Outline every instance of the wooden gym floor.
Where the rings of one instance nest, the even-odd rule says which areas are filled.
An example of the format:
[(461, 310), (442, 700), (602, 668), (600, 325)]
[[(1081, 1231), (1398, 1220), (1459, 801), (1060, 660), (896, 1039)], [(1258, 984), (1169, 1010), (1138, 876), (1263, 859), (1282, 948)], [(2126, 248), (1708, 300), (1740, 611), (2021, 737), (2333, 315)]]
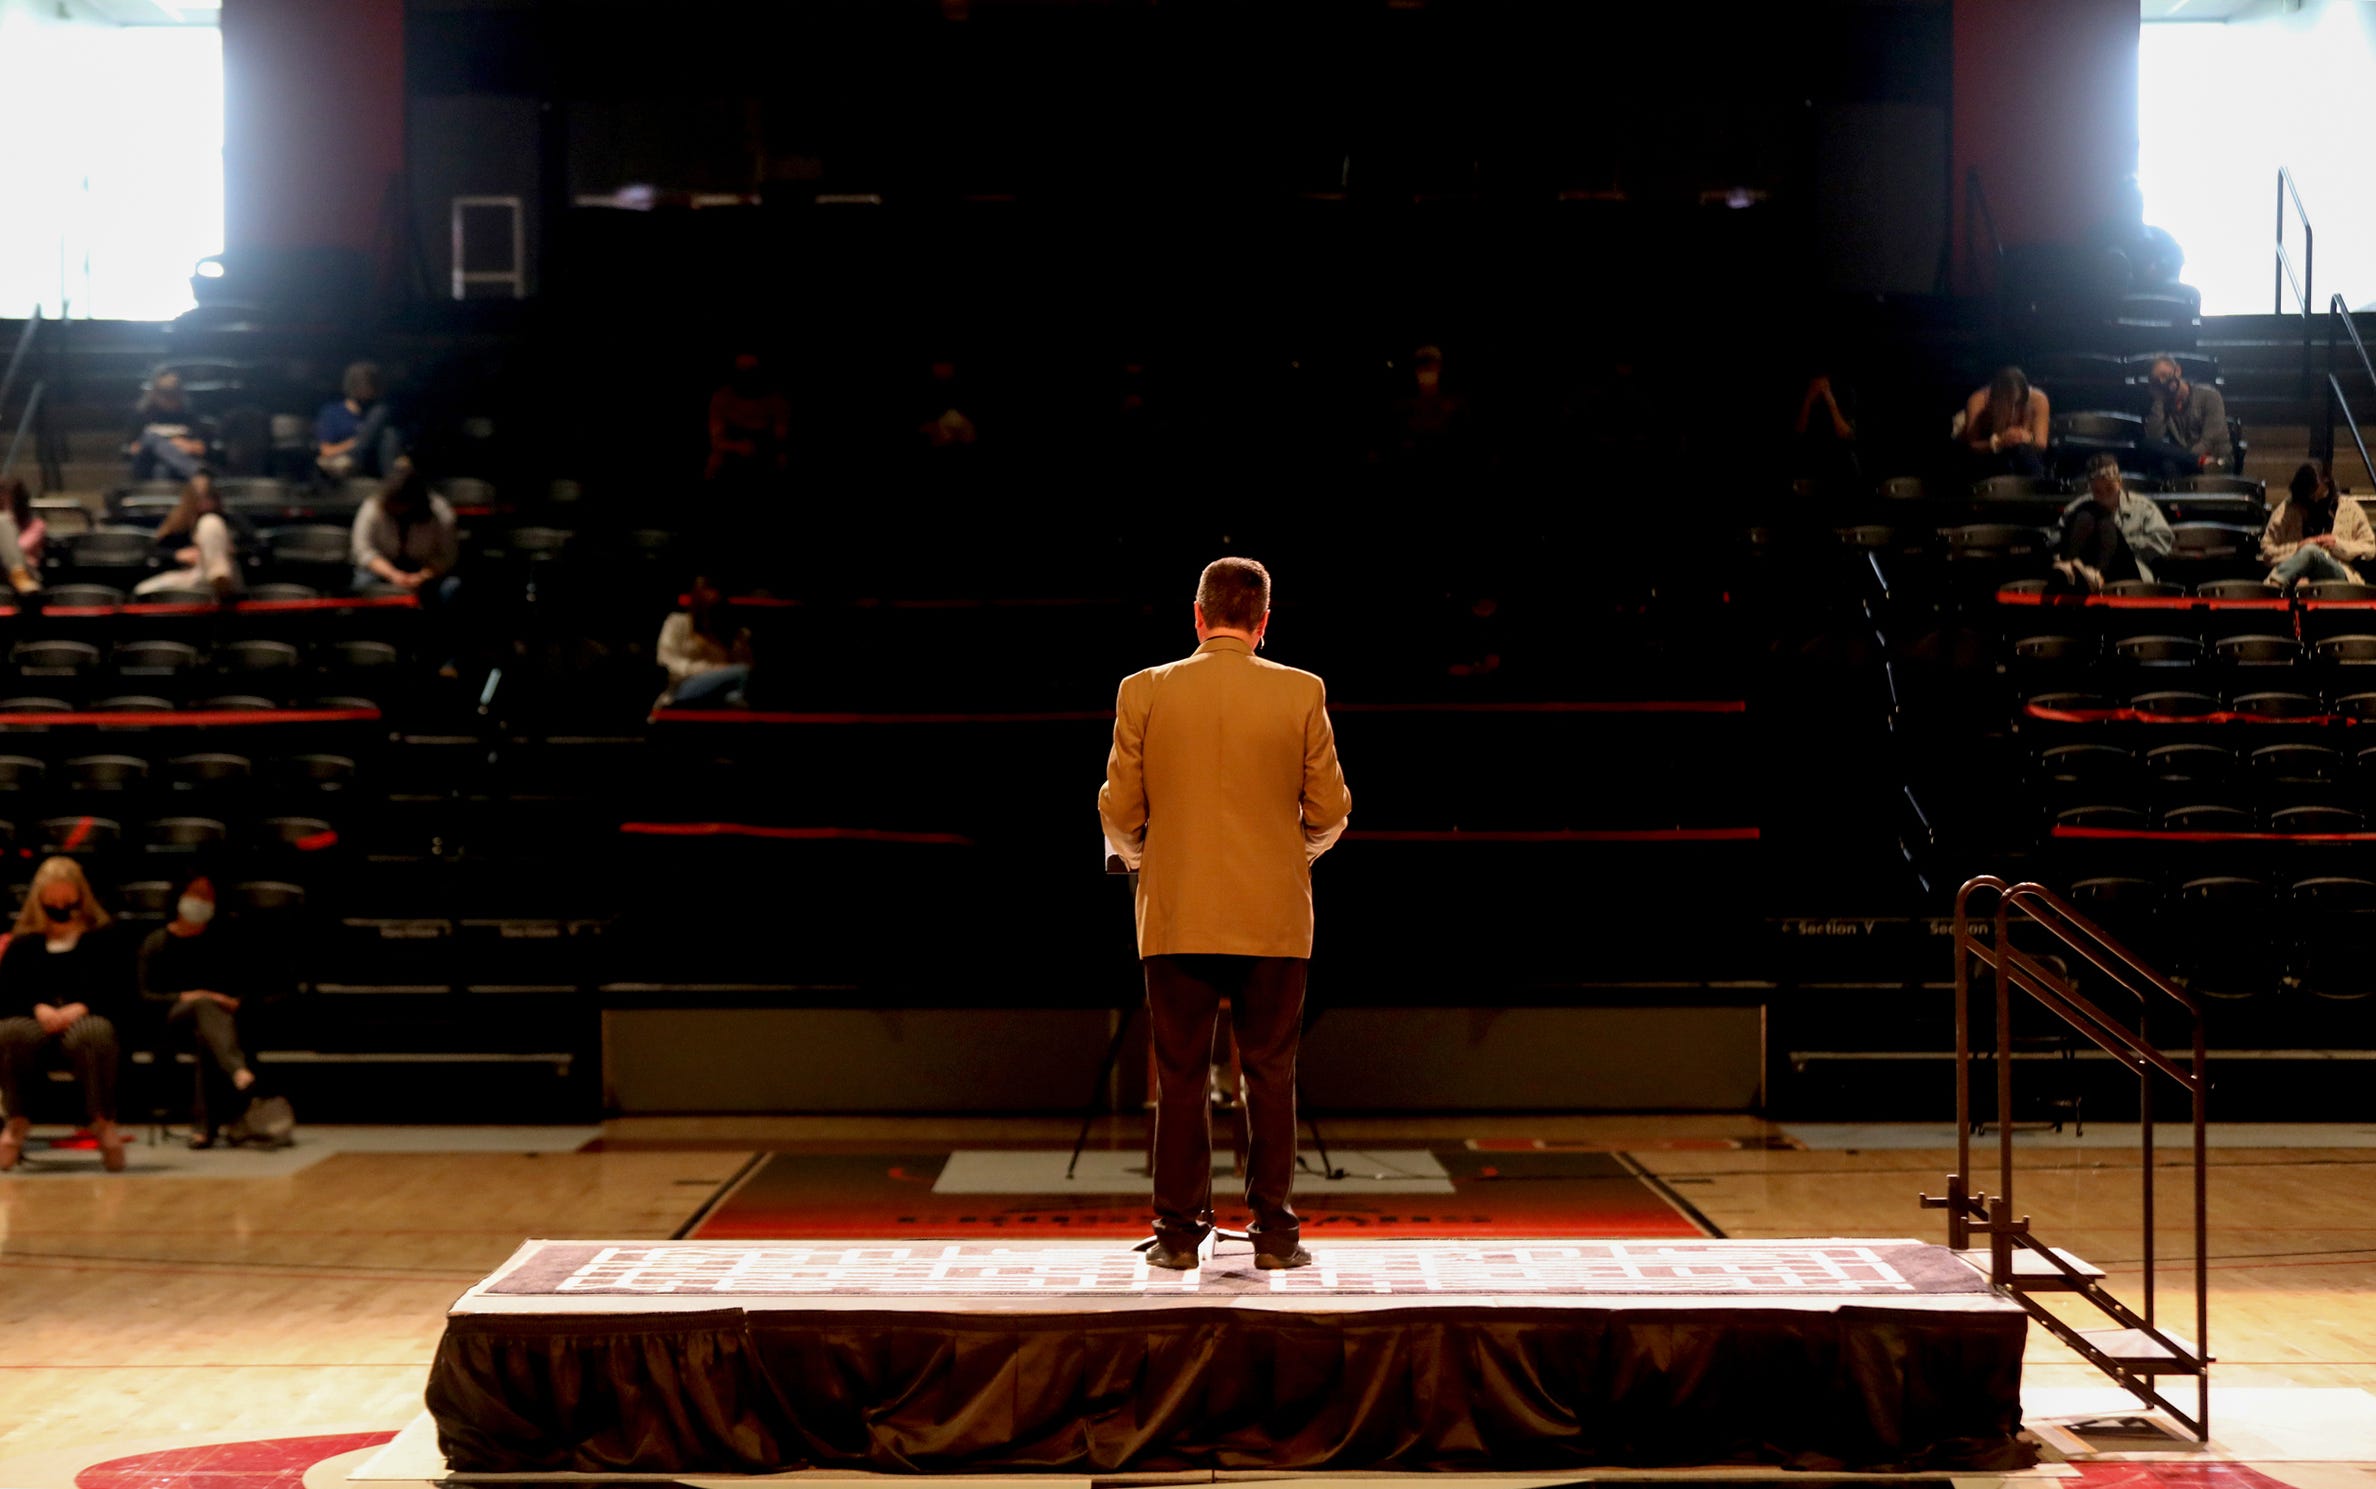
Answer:
[[(759, 1149), (908, 1152), (937, 1146), (1070, 1145), (1070, 1122), (1029, 1120), (809, 1119), (642, 1119), (607, 1124), (597, 1151), (339, 1151), (290, 1171), (245, 1178), (185, 1177), (196, 1162), (237, 1164), (240, 1153), (185, 1154), (180, 1172), (109, 1177), (57, 1168), (0, 1176), (0, 1481), (12, 1489), (74, 1484), (84, 1466), (178, 1443), (396, 1431), (415, 1418), (444, 1307), (528, 1237), (670, 1237)], [(2210, 1210), (2215, 1427), (2223, 1391), (2376, 1390), (2376, 1147), (2216, 1148)], [(1330, 1123), (1331, 1144), (1519, 1137), (1624, 1150), (1731, 1237), (1898, 1236), (1942, 1240), (1941, 1216), (1916, 1208), (1917, 1191), (1938, 1192), (1952, 1152), (1896, 1147), (1824, 1152), (1791, 1148), (1779, 1129), (1753, 1118), (1723, 1116), (1363, 1120)], [(2024, 1151), (2017, 1200), (2043, 1237), (2105, 1267), (2113, 1287), (2134, 1301), (2145, 1271), (2137, 1228), (2138, 1154), (2123, 1130)], [(2189, 1216), (2182, 1156), (2164, 1149), (2161, 1279), (2166, 1319), (2185, 1310)], [(2319, 1485), (2376, 1471), (2376, 1437), (2337, 1423), (2324, 1451), (2287, 1450), (2280, 1482)], [(2029, 1389), (2096, 1386), (2101, 1377), (2033, 1330)], [(1097, 1141), (1125, 1149), (1142, 1141), (1137, 1122), (1112, 1122)], [(505, 1146), (505, 1137), (456, 1129), (453, 1147)], [(2376, 1422), (2376, 1400), (2327, 1394), (2315, 1399), (2354, 1407)], [(197, 1476), (157, 1484), (232, 1489), (232, 1479)], [(2242, 1447), (2211, 1458), (2265, 1456)]]

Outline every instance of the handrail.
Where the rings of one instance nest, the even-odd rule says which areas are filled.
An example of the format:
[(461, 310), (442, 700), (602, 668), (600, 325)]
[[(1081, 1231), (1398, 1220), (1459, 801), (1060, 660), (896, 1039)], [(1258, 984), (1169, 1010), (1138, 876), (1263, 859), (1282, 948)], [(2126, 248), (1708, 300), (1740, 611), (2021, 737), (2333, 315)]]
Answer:
[[(1923, 1200), (1926, 1207), (1949, 1209), (1950, 1245), (1966, 1249), (1976, 1214), (1990, 1237), (1990, 1280), (2003, 1287), (2013, 1283), (2015, 1245), (2040, 1256), (2075, 1286), (2081, 1275), (2055, 1251), (2031, 1238), (2027, 1218), (2014, 1219), (2012, 993), (2026, 994), (2135, 1071), (2139, 1079), (2144, 1303), (2140, 1314), (2098, 1289), (2086, 1287), (2091, 1302), (2175, 1358), (2197, 1361), (2198, 1401), (2192, 1419), (2161, 1395), (2151, 1375), (2131, 1372), (2069, 1326), (2023, 1300), (2042, 1324), (2102, 1366), (2143, 1399), (2170, 1412), (2208, 1440), (2207, 1049), (2201, 1005), (2190, 993), (2167, 980), (2124, 945), (2041, 885), (1979, 875), (1961, 886), (1954, 902), (1957, 1138), (1957, 1168), (1944, 1201)], [(2190, 1097), (2193, 1149), (2194, 1337), (2190, 1349), (2163, 1331), (2158, 1323), (2153, 1094), (2156, 1073), (2178, 1084)], [(1999, 1188), (1992, 1197), (1971, 1192), (1972, 1079), (1971, 968), (1975, 963), (1995, 973), (1995, 1071)], [(2042, 931), (2139, 1003), (2134, 1029), (2080, 992), (2069, 978), (2011, 943), (2016, 919)], [(2190, 1025), (2191, 1063), (2185, 1065), (2155, 1045), (2149, 1034), (2155, 1009), (2174, 1004)], [(1985, 943), (1974, 931), (1973, 900), (1982, 894), (1995, 897)]]
[[(1964, 252), (1967, 271), (1975, 288), (1997, 289), (2002, 287), (2005, 250), (1977, 168), (1967, 167), (1965, 179)], [(1982, 286), (1974, 235), (1975, 220), (1986, 226), (1994, 271)]]
[(0, 419), (4, 419), (9, 393), (34, 341), (43, 317), (41, 307), (36, 305), (11, 355), (5, 371), (0, 373)]
[[(2273, 315), (2286, 315), (2285, 292), (2290, 281), (2298, 300), (2303, 323), (2303, 342), (2301, 391), (2305, 399), (2310, 394), (2314, 275), (2314, 234), (2290, 168), (2280, 166), (2277, 181)], [(2298, 278), (2285, 244), (2286, 209), (2289, 198), (2301, 228), (2302, 264)]]
[(2347, 301), (2340, 293), (2331, 296), (2328, 344), (2326, 427), (2321, 454), (2331, 469), (2334, 453), (2334, 430), (2339, 413), (2348, 427), (2372, 485), (2376, 485), (2376, 463), (2360, 433), (2358, 420), (2351, 413), (2340, 383), (2338, 362), (2341, 340), (2335, 333), (2338, 329), (2347, 337), (2356, 354), (2359, 366), (2372, 385), (2376, 385), (2376, 365), (2352, 318)]
[(5, 458), (0, 460), (0, 479), (6, 479), (14, 469), (21, 445), (28, 430), (35, 427), (42, 399), (47, 387), (46, 381), (36, 381), (30, 389), (22, 417), (10, 438)]

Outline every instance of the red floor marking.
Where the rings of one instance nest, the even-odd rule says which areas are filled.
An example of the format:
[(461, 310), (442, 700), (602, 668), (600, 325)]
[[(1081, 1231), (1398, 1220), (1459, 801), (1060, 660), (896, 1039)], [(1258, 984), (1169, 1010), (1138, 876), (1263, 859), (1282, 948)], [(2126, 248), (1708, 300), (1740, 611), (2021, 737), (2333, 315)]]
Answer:
[(76, 1489), (301, 1489), (306, 1471), (325, 1460), (391, 1441), (397, 1434), (389, 1431), (245, 1441), (165, 1450), (105, 1461), (82, 1470), (75, 1478)]
[(2286, 1483), (2249, 1466), (2233, 1463), (2170, 1462), (2081, 1462), (2074, 1465), (2082, 1489), (2291, 1489)]

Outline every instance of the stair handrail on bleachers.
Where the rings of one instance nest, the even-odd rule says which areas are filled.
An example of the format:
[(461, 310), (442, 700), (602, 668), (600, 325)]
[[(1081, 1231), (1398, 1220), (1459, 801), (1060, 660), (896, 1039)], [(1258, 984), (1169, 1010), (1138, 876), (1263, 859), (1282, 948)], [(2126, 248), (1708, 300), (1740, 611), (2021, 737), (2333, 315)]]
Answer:
[[(2110, 935), (2042, 885), (1982, 875), (1960, 887), (1954, 909), (1958, 1164), (1943, 1197), (1922, 1196), (1921, 1205), (1948, 1211), (1949, 1245), (1968, 1256), (1974, 1230), (1988, 1236), (1987, 1275), (2050, 1332), (2145, 1403), (2163, 1410), (2202, 1440), (2208, 1441), (2207, 1260), (2207, 1053), (2200, 1004)], [(2140, 1109), (2143, 1308), (2134, 1310), (2100, 1286), (2101, 1273), (2033, 1237), (2028, 1218), (2014, 1212), (2013, 995), (2024, 993), (2139, 1076)], [(2190, 1341), (2168, 1333), (2158, 1324), (2154, 1127), (2156, 1075), (2174, 1082), (2189, 1095), (2192, 1135), (2194, 1336)], [(1976, 964), (1995, 972), (1994, 1049), (1999, 1173), (1995, 1195), (1972, 1189), (1972, 1091), (1971, 968)], [(2078, 990), (2072, 977), (2012, 944), (2015, 924), (2036, 927), (2139, 1003), (2134, 1029)], [(2075, 1292), (2121, 1326), (2113, 1331), (2082, 1331), (2036, 1302), (2035, 1291)], [(2173, 1008), (2184, 1014), (2192, 1056), (2186, 1065), (2156, 1046), (2149, 1035), (2153, 1014)], [(2193, 1374), (2198, 1382), (2196, 1409), (2190, 1416), (2163, 1395), (2155, 1383), (2161, 1374)], [(1974, 902), (1994, 897), (1992, 918), (1974, 928)]]
[(0, 419), (5, 419), (9, 396), (30, 350), (35, 342), (43, 317), (42, 307), (36, 305), (13, 349), (5, 370), (0, 372)]
[[(2278, 168), (2277, 187), (2273, 315), (2287, 315), (2286, 294), (2289, 283), (2294, 292), (2302, 320), (2302, 352), (2301, 393), (2307, 399), (2311, 390), (2314, 307), (2314, 239), (2312, 227), (2289, 167)], [(2301, 229), (2302, 263), (2298, 278), (2286, 245), (2287, 208), (2289, 201)]]
[(42, 402), (47, 388), (46, 382), (38, 380), (30, 387), (23, 413), (10, 436), (4, 456), (0, 456), (0, 480), (5, 480), (13, 471), (27, 431), (36, 428), (40, 415)]
[(2332, 465), (2338, 415), (2349, 430), (2372, 485), (2376, 485), (2376, 462), (2360, 432), (2359, 421), (2350, 410), (2339, 377), (2346, 368), (2339, 365), (2341, 347), (2346, 337), (2356, 357), (2359, 370), (2376, 386), (2376, 365), (2352, 318), (2348, 303), (2340, 293), (2330, 297), (2325, 416), (2326, 420), (2320, 455)]

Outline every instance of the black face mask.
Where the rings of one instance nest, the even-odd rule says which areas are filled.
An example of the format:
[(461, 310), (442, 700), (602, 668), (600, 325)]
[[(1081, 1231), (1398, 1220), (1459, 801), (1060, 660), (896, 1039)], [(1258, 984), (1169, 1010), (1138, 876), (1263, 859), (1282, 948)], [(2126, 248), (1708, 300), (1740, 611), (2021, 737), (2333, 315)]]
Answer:
[(41, 907), (44, 914), (52, 923), (63, 923), (74, 918), (79, 909), (79, 905), (60, 906), (45, 902)]

